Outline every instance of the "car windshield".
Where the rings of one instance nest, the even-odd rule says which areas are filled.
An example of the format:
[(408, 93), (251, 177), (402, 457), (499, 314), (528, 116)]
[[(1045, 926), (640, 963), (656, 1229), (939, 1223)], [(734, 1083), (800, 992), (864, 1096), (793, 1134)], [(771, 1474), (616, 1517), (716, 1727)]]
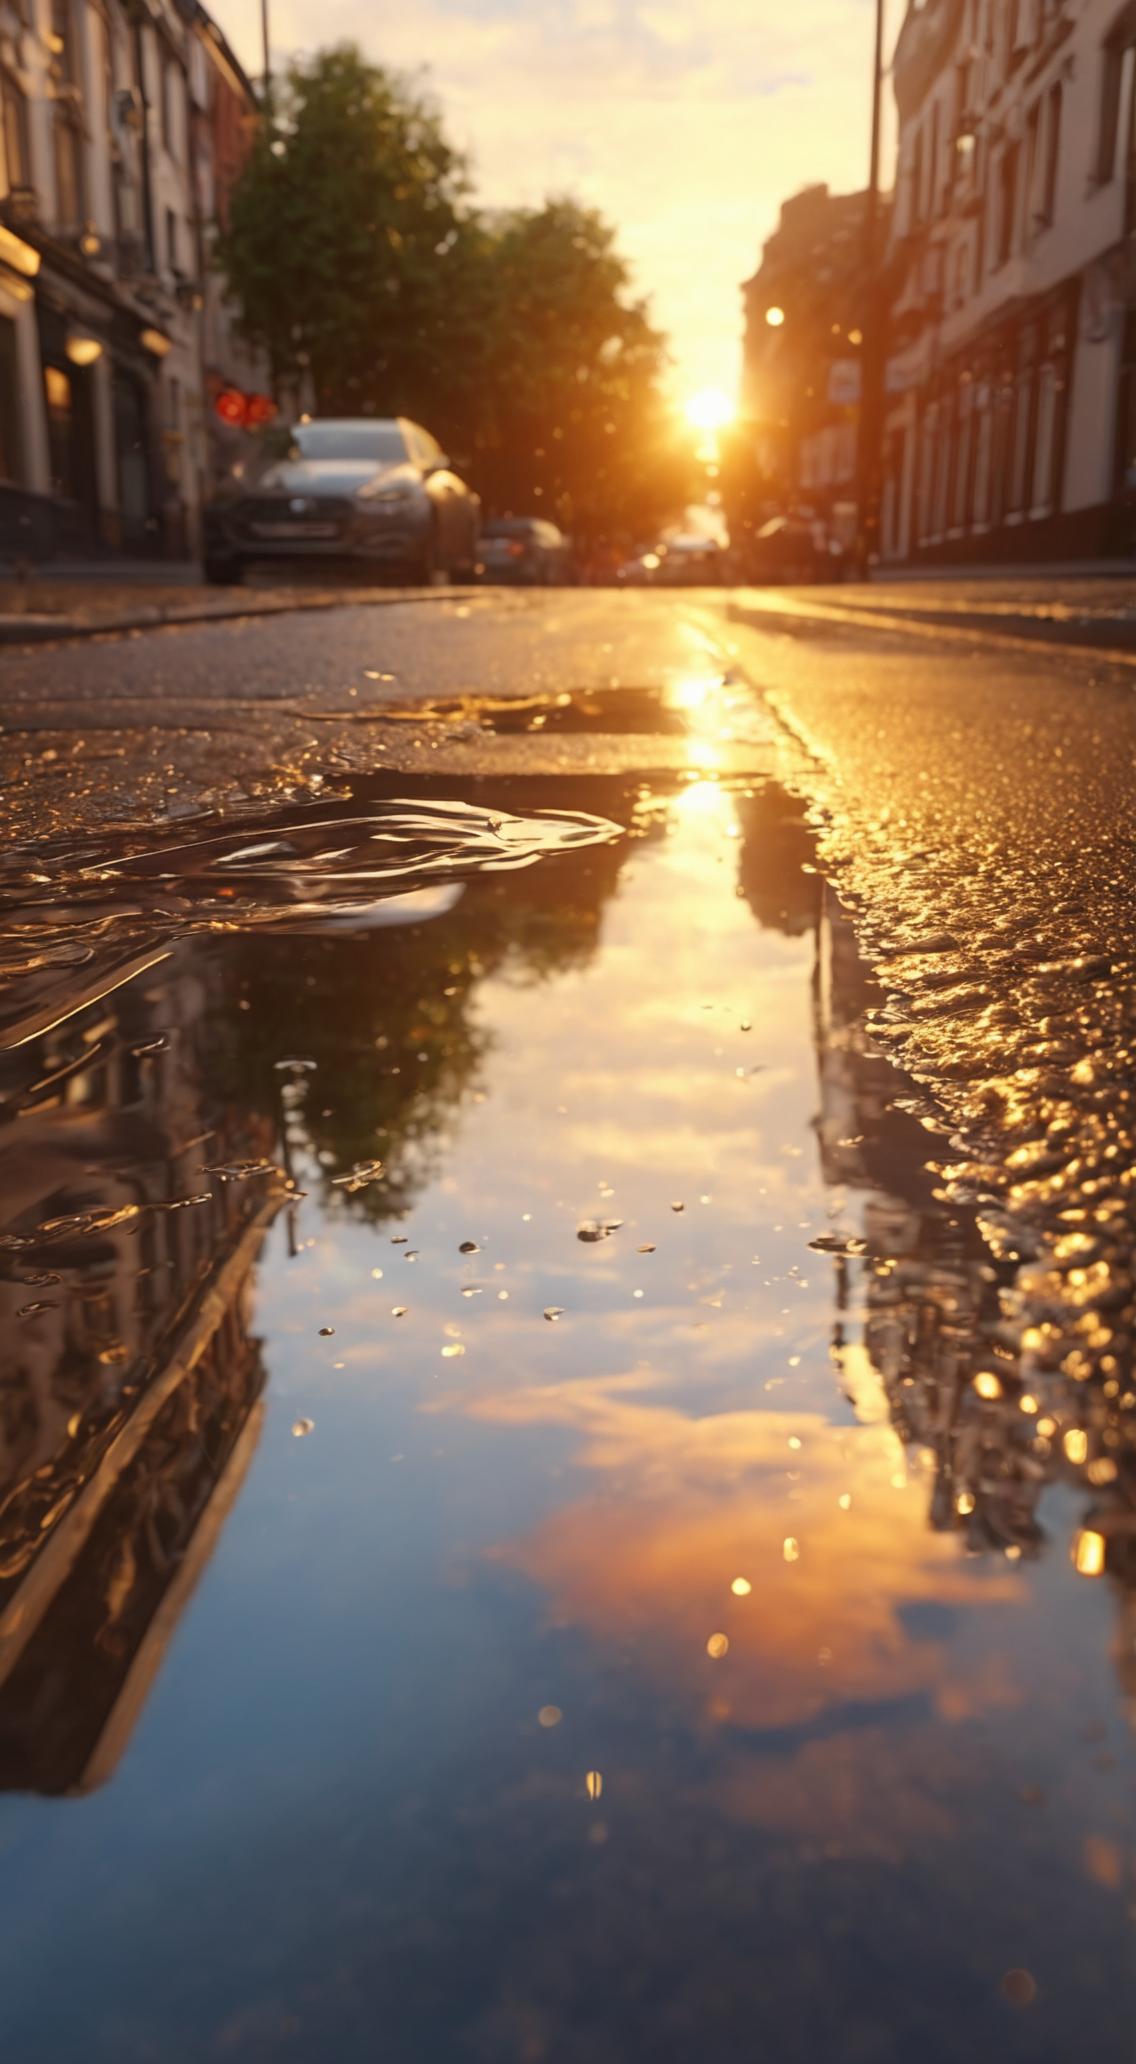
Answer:
[(372, 422), (342, 421), (338, 422), (315, 422), (297, 426), (293, 434), (294, 442), (303, 458), (312, 461), (362, 461), (378, 463), (403, 461), (407, 456), (406, 442), (399, 424), (393, 421)]

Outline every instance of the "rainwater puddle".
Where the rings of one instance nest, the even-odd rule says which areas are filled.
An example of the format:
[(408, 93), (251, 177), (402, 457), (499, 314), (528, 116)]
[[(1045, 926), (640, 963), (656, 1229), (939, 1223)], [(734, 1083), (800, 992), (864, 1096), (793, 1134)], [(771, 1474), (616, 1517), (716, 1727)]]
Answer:
[[(697, 780), (646, 789), (604, 779), (470, 789), (480, 858), (423, 783), (381, 850), (407, 872), (338, 910), (377, 804), (356, 792), (315, 817), (117, 863), (100, 853), (98, 895), (129, 878), (143, 940), (172, 874), (184, 901), (143, 967), (54, 969), (51, 996), (13, 1005), (1, 1061), (0, 1392), (0, 2028), (22, 2064), (75, 2058), (565, 2061), (944, 2059), (1127, 2056), (1136, 1883), (1126, 1699), (1136, 1687), (1136, 1640), (1112, 1421), (1059, 1375), (1037, 1373), (1034, 1397), (1000, 1346), (1000, 1294), (1011, 1280), (963, 1209), (936, 1199), (928, 1115), (862, 1033), (871, 992), (797, 806), (776, 788)], [(240, 902), (231, 922), (191, 922), (226, 870)]]

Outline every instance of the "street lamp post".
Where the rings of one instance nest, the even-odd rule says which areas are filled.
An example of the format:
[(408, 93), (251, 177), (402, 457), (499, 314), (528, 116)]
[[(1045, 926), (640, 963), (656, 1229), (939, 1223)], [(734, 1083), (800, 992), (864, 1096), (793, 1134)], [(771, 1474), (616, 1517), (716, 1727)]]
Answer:
[(876, 0), (869, 177), (865, 201), (863, 268), (864, 272), (861, 369), (861, 391), (857, 463), (858, 541), (857, 561), (861, 578), (868, 578), (870, 565), (878, 555), (882, 420), (883, 406), (885, 324), (879, 250), (881, 117), (882, 113), (884, 0)]

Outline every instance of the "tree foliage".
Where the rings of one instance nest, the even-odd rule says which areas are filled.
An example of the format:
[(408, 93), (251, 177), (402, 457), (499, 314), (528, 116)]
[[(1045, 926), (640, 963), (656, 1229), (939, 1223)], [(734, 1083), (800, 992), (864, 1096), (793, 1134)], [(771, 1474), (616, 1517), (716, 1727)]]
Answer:
[(228, 225), (217, 246), (248, 338), (266, 351), (278, 395), (309, 377), (320, 414), (406, 414), (424, 422), (451, 452), (493, 512), (546, 513), (587, 541), (646, 535), (685, 498), (685, 462), (661, 395), (666, 342), (628, 292), (628, 271), (601, 216), (566, 198), (490, 218), (473, 206), (467, 164), (446, 140), (438, 114), (414, 88), (343, 45), (291, 65), (231, 198)]

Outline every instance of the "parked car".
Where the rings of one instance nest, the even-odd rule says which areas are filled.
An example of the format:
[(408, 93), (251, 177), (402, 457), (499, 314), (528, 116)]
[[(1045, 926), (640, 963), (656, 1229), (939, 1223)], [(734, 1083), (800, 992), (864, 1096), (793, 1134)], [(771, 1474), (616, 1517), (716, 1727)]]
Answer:
[(545, 519), (507, 517), (486, 521), (480, 529), (479, 550), (483, 580), (489, 583), (512, 583), (538, 585), (556, 585), (566, 582), (570, 569), (570, 543), (557, 526)]
[(413, 585), (429, 584), (439, 571), (461, 581), (474, 579), (478, 555), (479, 500), (454, 472), (434, 438), (420, 426), (403, 418), (315, 419), (293, 426), (273, 453), (271, 432), (262, 471), (233, 481), (205, 506), (205, 573), (211, 583), (237, 583), (251, 562), (347, 562), (376, 571), (388, 568)]

